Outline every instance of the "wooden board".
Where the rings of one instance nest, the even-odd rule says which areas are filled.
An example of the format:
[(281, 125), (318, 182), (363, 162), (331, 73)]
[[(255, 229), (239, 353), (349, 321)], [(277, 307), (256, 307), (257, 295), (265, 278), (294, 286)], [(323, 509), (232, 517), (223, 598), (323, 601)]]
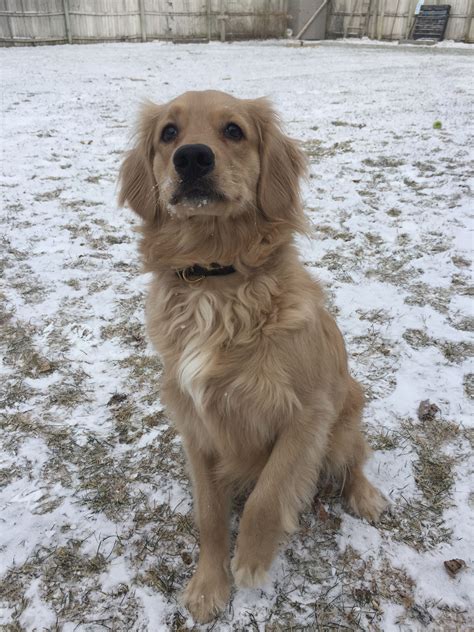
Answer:
[(413, 31), (413, 39), (432, 39), (440, 41), (444, 38), (451, 7), (450, 5), (422, 5), (416, 19)]

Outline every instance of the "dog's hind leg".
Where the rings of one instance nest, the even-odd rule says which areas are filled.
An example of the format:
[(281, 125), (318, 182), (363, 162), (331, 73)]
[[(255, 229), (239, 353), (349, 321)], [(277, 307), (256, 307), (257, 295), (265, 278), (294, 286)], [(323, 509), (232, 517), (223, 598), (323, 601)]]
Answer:
[(370, 521), (376, 521), (387, 506), (387, 501), (377, 488), (372, 485), (363, 472), (363, 466), (370, 452), (369, 448), (361, 432), (361, 417), (364, 404), (364, 398), (362, 388), (355, 380), (351, 379), (350, 386), (343, 409), (336, 423), (332, 429), (325, 465), (326, 474), (338, 484), (349, 507), (355, 514)]

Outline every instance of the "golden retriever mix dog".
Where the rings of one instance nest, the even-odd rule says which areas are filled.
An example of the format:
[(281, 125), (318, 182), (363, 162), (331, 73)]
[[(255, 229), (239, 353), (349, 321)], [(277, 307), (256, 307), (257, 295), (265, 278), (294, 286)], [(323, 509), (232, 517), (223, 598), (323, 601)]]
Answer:
[[(217, 91), (188, 92), (164, 105), (146, 104), (142, 110), (134, 148), (127, 154), (121, 170), (120, 204), (127, 203), (143, 219), (141, 252), (147, 270), (153, 273), (146, 312), (148, 333), (164, 364), (162, 396), (182, 437), (192, 477), (200, 544), (199, 564), (184, 594), (184, 602), (197, 622), (210, 621), (225, 605), (230, 595), (231, 573), (238, 586), (252, 587), (263, 583), (282, 537), (297, 528), (299, 511), (313, 498), (320, 476), (338, 481), (350, 510), (364, 518), (375, 521), (387, 504), (381, 493), (364, 477), (363, 466), (368, 450), (359, 425), (365, 397), (359, 384), (349, 374), (343, 337), (325, 307), (322, 289), (300, 263), (293, 241), (295, 233), (307, 230), (300, 201), (299, 181), (305, 170), (306, 160), (297, 143), (285, 135), (271, 106), (266, 99), (242, 100)], [(250, 490), (242, 515), (233, 559), (230, 564), (229, 509), (232, 492)]]

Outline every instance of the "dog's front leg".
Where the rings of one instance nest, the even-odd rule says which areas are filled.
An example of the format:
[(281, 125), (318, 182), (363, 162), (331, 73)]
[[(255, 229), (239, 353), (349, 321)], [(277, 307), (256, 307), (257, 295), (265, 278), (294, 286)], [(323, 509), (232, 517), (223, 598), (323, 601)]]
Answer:
[(285, 532), (292, 532), (297, 528), (299, 511), (313, 496), (327, 444), (332, 415), (328, 406), (326, 410), (312, 411), (305, 415), (301, 415), (289, 421), (287, 427), (280, 433), (268, 460), (256, 484), (245, 505), (240, 524), (235, 553), (232, 562), (232, 571), (237, 585), (244, 587), (255, 587), (265, 583), (268, 569), (274, 557), (281, 539)]
[(186, 449), (193, 481), (195, 509), (200, 538), (200, 550), (198, 566), (183, 595), (184, 604), (189, 610), (196, 621), (203, 623), (210, 621), (225, 607), (230, 595), (229, 548), (229, 501), (228, 494), (223, 486), (218, 483), (214, 475), (215, 462), (212, 456), (206, 455), (188, 443)]

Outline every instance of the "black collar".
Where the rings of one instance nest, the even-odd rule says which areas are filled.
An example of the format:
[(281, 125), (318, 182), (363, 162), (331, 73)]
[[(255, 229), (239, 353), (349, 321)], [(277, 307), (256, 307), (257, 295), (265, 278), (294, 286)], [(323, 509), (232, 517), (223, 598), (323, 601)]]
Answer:
[(190, 267), (176, 271), (176, 275), (182, 280), (192, 283), (199, 281), (208, 276), (221, 276), (231, 274), (237, 271), (235, 269), (232, 265), (228, 266), (221, 266), (217, 263), (211, 263), (209, 268), (198, 265), (194, 265)]

